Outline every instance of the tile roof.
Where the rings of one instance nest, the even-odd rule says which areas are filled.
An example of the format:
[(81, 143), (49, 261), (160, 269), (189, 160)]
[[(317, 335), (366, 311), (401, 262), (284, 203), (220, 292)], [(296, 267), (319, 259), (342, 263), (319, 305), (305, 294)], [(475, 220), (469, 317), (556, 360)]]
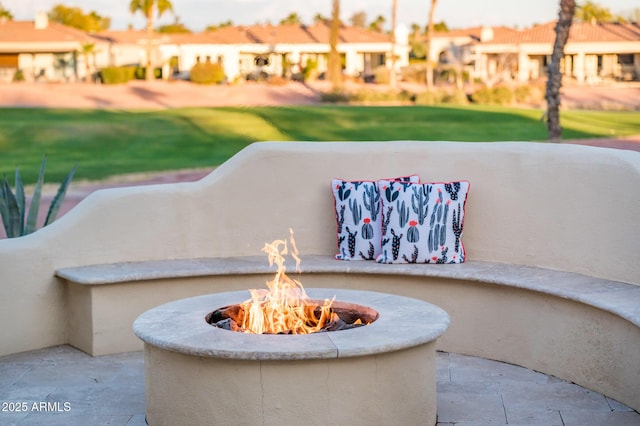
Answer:
[(67, 43), (71, 42), (79, 43), (92, 42), (91, 38), (83, 31), (54, 22), (49, 22), (45, 29), (35, 29), (35, 21), (0, 21), (0, 43), (4, 43), (8, 42), (15, 43)]
[(115, 43), (130, 44), (138, 44), (143, 42), (146, 38), (146, 30), (109, 30), (90, 34), (94, 37), (101, 40)]
[[(568, 43), (593, 42), (611, 42), (640, 41), (640, 26), (636, 23), (590, 23), (574, 22), (571, 27)], [(531, 28), (520, 30), (509, 33), (498, 34), (491, 40), (485, 43), (492, 44), (554, 43), (555, 39), (555, 21), (539, 25), (537, 25)]]
[[(339, 42), (346, 43), (388, 43), (391, 41), (389, 35), (372, 31), (361, 27), (356, 27), (340, 26)], [(319, 22), (311, 26), (306, 27), (307, 30), (318, 43), (329, 43), (330, 23)]]
[(256, 25), (245, 27), (246, 31), (258, 41), (256, 42), (267, 44), (298, 44), (317, 43), (317, 40), (307, 31), (307, 27), (303, 25), (292, 25), (280, 25), (276, 26), (270, 25)]
[[(482, 30), (486, 27), (478, 26), (474, 27), (459, 29), (454, 29), (447, 31), (438, 31), (434, 32), (434, 38), (457, 38), (468, 37), (476, 41), (480, 41)], [(506, 37), (509, 35), (518, 31), (513, 28), (502, 26), (496, 26), (494, 27), (488, 27), (493, 31), (494, 37)]]
[[(329, 42), (329, 26), (323, 23), (317, 23), (312, 26), (298, 25), (267, 25), (233, 26), (223, 27), (215, 30), (196, 33), (155, 34), (155, 38), (165, 43), (188, 44), (289, 44), (311, 44), (316, 43), (325, 44)], [(361, 28), (343, 26), (340, 31), (340, 43), (386, 43), (390, 42), (389, 36)], [(127, 44), (140, 44), (146, 39), (146, 32), (142, 30), (126, 30), (124, 31), (108, 31), (92, 34), (92, 36), (105, 41)]]

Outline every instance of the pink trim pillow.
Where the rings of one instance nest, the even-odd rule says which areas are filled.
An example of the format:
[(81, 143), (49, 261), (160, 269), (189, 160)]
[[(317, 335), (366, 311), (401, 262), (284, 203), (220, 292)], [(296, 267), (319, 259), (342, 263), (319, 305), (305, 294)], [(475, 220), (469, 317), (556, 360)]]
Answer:
[[(381, 254), (381, 206), (380, 195), (377, 182), (373, 181), (347, 181), (339, 179), (333, 179), (331, 183), (335, 204), (335, 212), (337, 224), (338, 253), (334, 257), (339, 260), (374, 260)], [(418, 174), (384, 181), (390, 181), (402, 180), (416, 182), (420, 181)]]
[(463, 263), (465, 259), (465, 250), (461, 240), (463, 228), (466, 201), (470, 185), (468, 181), (460, 181), (444, 183), (410, 183), (381, 180), (378, 184), (382, 202), (381, 254), (375, 259), (379, 263)]

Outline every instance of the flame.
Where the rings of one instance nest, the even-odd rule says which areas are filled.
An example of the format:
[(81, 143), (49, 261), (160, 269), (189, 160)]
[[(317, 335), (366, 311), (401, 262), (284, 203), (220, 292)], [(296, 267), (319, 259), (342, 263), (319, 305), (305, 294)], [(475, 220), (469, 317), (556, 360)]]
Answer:
[[(321, 306), (309, 299), (300, 281), (293, 279), (286, 275), (285, 255), (289, 254), (287, 241), (281, 239), (266, 244), (262, 250), (267, 254), (270, 266), (276, 265), (277, 269), (274, 279), (266, 283), (268, 289), (250, 289), (251, 298), (240, 305), (244, 311), (242, 326), (246, 333), (263, 334), (276, 334), (280, 333), (291, 334), (307, 334), (319, 331), (337, 315), (331, 312), (332, 300), (325, 299), (324, 304)], [(291, 251), (291, 255), (296, 261), (296, 271), (300, 272), (300, 260), (291, 228), (289, 240)]]

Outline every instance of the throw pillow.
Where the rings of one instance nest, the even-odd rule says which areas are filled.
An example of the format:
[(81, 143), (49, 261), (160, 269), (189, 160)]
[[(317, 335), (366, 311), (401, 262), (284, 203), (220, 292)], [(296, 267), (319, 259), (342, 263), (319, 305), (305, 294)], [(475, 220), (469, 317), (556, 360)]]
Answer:
[[(373, 181), (347, 181), (339, 179), (332, 179), (332, 187), (335, 204), (335, 211), (337, 226), (338, 253), (334, 257), (339, 260), (374, 260), (381, 254), (381, 206), (380, 195), (377, 182)], [(391, 179), (387, 179), (384, 181), (394, 181), (419, 182), (419, 175), (413, 175)]]
[(382, 200), (381, 245), (381, 254), (375, 259), (380, 263), (463, 263), (465, 259), (465, 251), (461, 240), (463, 228), (466, 201), (470, 184), (466, 181), (460, 181), (444, 183), (411, 183), (382, 180), (378, 184)]

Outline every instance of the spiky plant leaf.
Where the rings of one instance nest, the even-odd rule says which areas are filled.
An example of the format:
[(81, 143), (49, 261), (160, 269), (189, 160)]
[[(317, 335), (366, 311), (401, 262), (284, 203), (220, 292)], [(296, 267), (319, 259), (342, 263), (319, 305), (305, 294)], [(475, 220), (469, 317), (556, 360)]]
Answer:
[(56, 194), (51, 203), (43, 226), (46, 226), (55, 220), (61, 206), (63, 202), (69, 185), (73, 177), (77, 167), (76, 164), (61, 184)]
[(25, 196), (24, 187), (19, 170), (20, 169), (16, 168), (15, 179), (15, 195), (18, 206), (19, 211), (20, 229), (20, 235), (24, 235), (25, 219)]
[(21, 236), (20, 231), (20, 220), (18, 204), (16, 199), (10, 187), (8, 180), (5, 178), (2, 183), (3, 191), (3, 202), (6, 207), (6, 220), (5, 218), (5, 214), (3, 214), (3, 223), (5, 226), (5, 230), (8, 238), (12, 238)]
[(37, 228), (37, 220), (41, 197), (42, 189), (44, 178), (44, 172), (46, 164), (46, 154), (43, 158), (37, 182), (35, 187), (34, 192), (29, 209), (26, 226), (24, 234), (26, 235), (34, 232)]
[[(9, 234), (9, 214), (5, 183), (7, 180), (5, 175), (3, 181), (0, 181), (0, 215), (2, 218), (4, 228), (7, 235)], [(8, 181), (7, 184), (8, 186)]]

